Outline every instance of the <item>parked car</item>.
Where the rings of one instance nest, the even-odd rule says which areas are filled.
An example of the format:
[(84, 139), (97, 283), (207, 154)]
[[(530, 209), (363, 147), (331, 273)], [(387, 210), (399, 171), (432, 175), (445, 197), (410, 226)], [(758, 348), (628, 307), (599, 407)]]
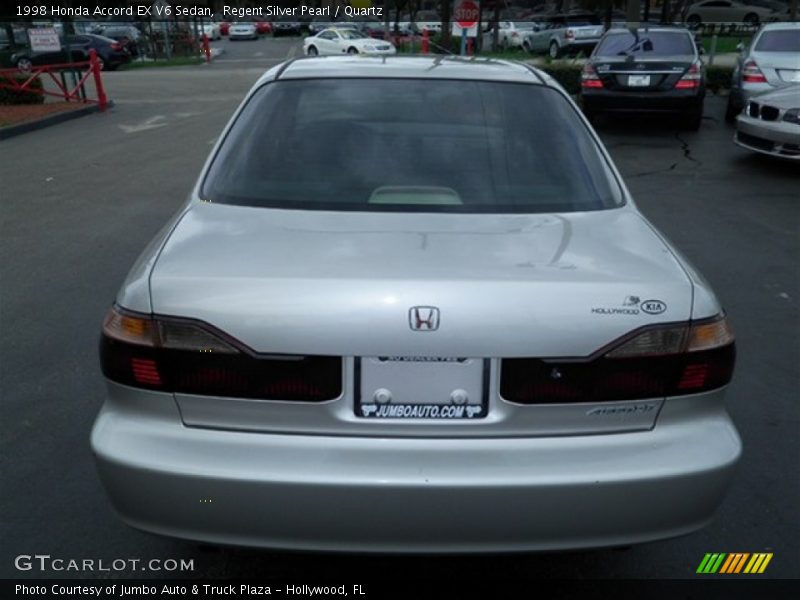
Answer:
[[(28, 45), (28, 39), (26, 29), (16, 28), (12, 30), (15, 46), (24, 46)], [(0, 28), (0, 51), (7, 51), (12, 47), (7, 32), (5, 28)]]
[(130, 53), (131, 57), (135, 58), (142, 54), (144, 49), (140, 47), (143, 42), (143, 35), (136, 27), (125, 25), (120, 26), (110, 25), (102, 27), (97, 34), (117, 41), (122, 47)]
[(760, 94), (750, 98), (746, 107), (736, 118), (736, 130), (735, 141), (738, 145), (753, 151), (774, 156), (800, 161), (800, 83), (764, 94)]
[(593, 13), (574, 14), (550, 16), (535, 24), (533, 30), (524, 37), (523, 46), (527, 51), (535, 53), (547, 53), (553, 59), (557, 58), (564, 54), (581, 52), (589, 53), (594, 47), (603, 35), (604, 27), (599, 17)]
[(739, 2), (734, 0), (705, 0), (689, 6), (686, 13), (686, 23), (692, 26), (697, 26), (703, 23), (742, 23), (750, 26), (754, 26), (777, 19), (777, 15), (772, 8)]
[(127, 277), (103, 323), (100, 353), (108, 394), (92, 429), (91, 444), (101, 480), (118, 515), (138, 529), (202, 542), (315, 550), (399, 552), (477, 552), (552, 550), (632, 544), (687, 534), (708, 524), (726, 492), (741, 454), (741, 440), (723, 402), (734, 365), (734, 336), (724, 312), (706, 281), (640, 213), (606, 150), (565, 90), (543, 72), (518, 63), (435, 56), (309, 58), (276, 65), (257, 81), (223, 132), (184, 206), (145, 250)]
[[(68, 38), (72, 62), (81, 62), (89, 60), (89, 50), (94, 49), (100, 62), (100, 69), (113, 70), (131, 61), (131, 55), (122, 44), (113, 39), (94, 34), (68, 35)], [(60, 64), (69, 62), (66, 47), (62, 46), (62, 50), (55, 52), (34, 52), (27, 48), (12, 55), (10, 62), (22, 71), (29, 71), (35, 66)]]
[(205, 35), (211, 40), (220, 40), (222, 36), (220, 24), (212, 21), (201, 23), (200, 30), (201, 35)]
[(272, 23), (269, 21), (258, 20), (256, 23), (257, 30), (260, 34), (267, 35), (272, 33)]
[(239, 39), (253, 40), (257, 40), (259, 36), (255, 23), (248, 21), (241, 21), (232, 23), (229, 29), (229, 38), (231, 41)]
[(603, 37), (584, 66), (581, 77), (581, 104), (586, 115), (592, 120), (600, 112), (670, 112), (682, 114), (687, 127), (696, 130), (701, 125), (706, 87), (705, 72), (693, 35), (685, 28), (653, 27), (635, 30), (611, 29)]
[(288, 35), (301, 35), (303, 25), (301, 22), (290, 16), (282, 16), (277, 19), (272, 21), (272, 33), (273, 37)]
[[(518, 49), (523, 48), (528, 35), (534, 32), (535, 28), (541, 28), (541, 24), (528, 21), (500, 21), (497, 23), (498, 35), (498, 45), (504, 50)], [(491, 41), (493, 34), (493, 28), (490, 22), (486, 36)], [(529, 47), (524, 49), (530, 51)]]
[(741, 46), (739, 55), (733, 70), (725, 117), (728, 122), (733, 122), (737, 114), (743, 110), (752, 95), (766, 92), (779, 88), (800, 83), (800, 23), (787, 23), (781, 22), (764, 25), (752, 39), (747, 47)]
[(357, 54), (372, 55), (389, 55), (397, 53), (395, 47), (390, 41), (377, 40), (362, 33), (355, 28), (327, 28), (314, 36), (305, 37), (303, 48), (304, 52), (307, 56), (326, 55)]

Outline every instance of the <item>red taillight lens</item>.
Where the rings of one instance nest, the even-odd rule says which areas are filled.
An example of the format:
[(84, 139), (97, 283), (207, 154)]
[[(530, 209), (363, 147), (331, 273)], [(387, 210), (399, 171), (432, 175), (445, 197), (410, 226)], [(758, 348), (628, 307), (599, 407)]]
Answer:
[(676, 83), (674, 87), (676, 89), (695, 89), (700, 87), (702, 76), (701, 66), (697, 63), (693, 63), (686, 72)]
[(110, 44), (111, 49), (115, 51), (119, 51), (122, 49), (122, 45), (120, 43), (116, 42)]
[(505, 400), (527, 404), (636, 400), (692, 394), (716, 389), (730, 382), (735, 362), (735, 348), (733, 335), (727, 320), (723, 317), (701, 323), (650, 328), (625, 340), (603, 355), (592, 359), (567, 361), (527, 358), (503, 359), (500, 381), (501, 395)]
[(581, 86), (584, 88), (604, 88), (603, 83), (600, 79), (596, 71), (592, 65), (587, 64), (583, 69), (581, 73)]
[(754, 60), (749, 60), (743, 65), (742, 72), (742, 78), (744, 82), (753, 83), (767, 83), (767, 80), (765, 76), (759, 68)]
[(126, 385), (166, 392), (244, 398), (307, 401), (322, 401), (339, 397), (342, 386), (342, 357), (312, 356), (259, 356), (227, 339), (205, 324), (186, 320), (154, 318), (112, 308), (104, 322), (100, 346), (101, 365), (104, 375), (110, 380)]

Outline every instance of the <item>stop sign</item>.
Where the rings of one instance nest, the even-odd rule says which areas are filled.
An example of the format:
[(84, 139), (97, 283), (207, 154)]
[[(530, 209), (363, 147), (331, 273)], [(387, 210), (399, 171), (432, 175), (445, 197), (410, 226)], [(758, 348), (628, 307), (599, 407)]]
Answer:
[(456, 5), (453, 13), (454, 19), (459, 26), (460, 27), (466, 29), (474, 27), (478, 23), (480, 16), (480, 9), (478, 3), (472, 0), (460, 0)]

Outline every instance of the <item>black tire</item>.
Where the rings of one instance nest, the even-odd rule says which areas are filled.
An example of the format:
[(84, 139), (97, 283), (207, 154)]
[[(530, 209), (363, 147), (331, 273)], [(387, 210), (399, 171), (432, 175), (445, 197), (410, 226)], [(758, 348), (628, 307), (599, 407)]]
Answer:
[(561, 53), (561, 49), (556, 41), (551, 41), (549, 48), (549, 55), (551, 59), (556, 59), (560, 57)]
[(743, 17), (743, 24), (753, 27), (759, 27), (759, 18), (757, 14), (753, 13), (749, 13)]
[(352, 55), (357, 54), (359, 53), (358, 49), (354, 47), (350, 47), (347, 51), (347, 54)]
[(733, 97), (732, 94), (728, 96), (728, 100), (725, 113), (725, 121), (730, 124), (735, 123), (737, 115), (741, 112), (741, 108), (733, 101)]
[(524, 41), (522, 46), (523, 50), (527, 53), (531, 53), (532, 51), (530, 45), (527, 41)]
[(701, 104), (690, 109), (684, 114), (685, 124), (685, 128), (690, 131), (698, 131), (701, 127), (703, 116), (703, 105)]
[(307, 54), (309, 56), (318, 56), (318, 51), (314, 45), (308, 47)]

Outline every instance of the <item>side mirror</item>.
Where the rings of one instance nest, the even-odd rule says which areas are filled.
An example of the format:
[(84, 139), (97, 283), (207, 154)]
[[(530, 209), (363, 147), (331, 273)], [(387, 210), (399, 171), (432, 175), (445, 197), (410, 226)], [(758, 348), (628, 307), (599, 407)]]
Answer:
[(540, 31), (540, 27), (537, 25), (536, 25), (533, 27), (533, 31), (536, 32)]
[(706, 54), (705, 48), (701, 45), (698, 49), (698, 54), (701, 55), (701, 56)]

